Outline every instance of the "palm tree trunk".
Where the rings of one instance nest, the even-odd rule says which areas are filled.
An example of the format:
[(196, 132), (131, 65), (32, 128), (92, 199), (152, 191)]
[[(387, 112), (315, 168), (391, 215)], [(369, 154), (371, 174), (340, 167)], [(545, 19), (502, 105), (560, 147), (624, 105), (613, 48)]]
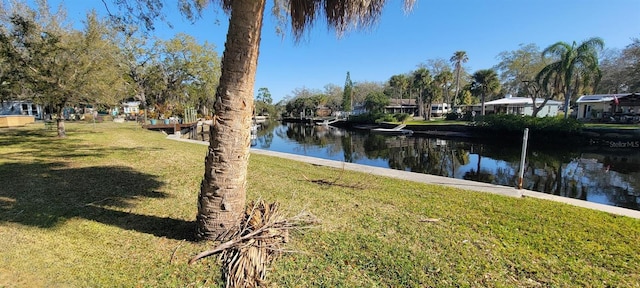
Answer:
[(459, 91), (459, 83), (460, 73), (460, 69), (459, 65), (457, 65), (456, 77), (456, 88), (455, 93), (452, 104), (451, 103), (451, 108), (453, 108), (456, 104)]
[[(445, 82), (443, 85), (443, 94), (445, 97), (446, 101), (443, 101), (443, 104), (445, 103), (450, 105), (450, 99), (448, 90), (446, 86), (447, 83)], [(446, 105), (443, 105), (443, 110), (444, 112), (444, 106)]]
[(569, 109), (573, 91), (579, 91), (579, 82), (578, 77), (576, 77), (574, 87), (572, 87), (571, 80), (570, 80), (566, 82), (566, 90), (564, 102), (564, 119), (567, 119), (569, 115)]
[(482, 93), (481, 96), (481, 115), (484, 116), (485, 114), (485, 93)]
[(570, 102), (571, 96), (571, 87), (567, 87), (567, 92), (565, 96), (564, 107), (564, 119), (568, 119), (569, 113), (568, 109), (569, 109)]
[(220, 82), (216, 92), (215, 113), (214, 122), (210, 130), (210, 142), (208, 154), (205, 160), (205, 172), (198, 200), (198, 213), (196, 219), (196, 238), (200, 240), (224, 239), (236, 229), (243, 213), (246, 200), (246, 181), (250, 142), (250, 130), (253, 101), (253, 92), (258, 56), (265, 0), (237, 0), (232, 2), (230, 22), (223, 56)]

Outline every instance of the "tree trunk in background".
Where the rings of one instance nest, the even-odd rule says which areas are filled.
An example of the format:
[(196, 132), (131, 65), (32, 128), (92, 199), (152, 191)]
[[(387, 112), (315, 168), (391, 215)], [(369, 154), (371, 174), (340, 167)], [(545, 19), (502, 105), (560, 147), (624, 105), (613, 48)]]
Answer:
[(253, 104), (253, 94), (265, 0), (237, 0), (232, 2), (230, 22), (222, 63), (220, 82), (216, 92), (215, 115), (211, 129), (209, 150), (205, 160), (205, 172), (198, 200), (198, 212), (196, 220), (196, 239), (201, 240), (225, 239), (231, 231), (235, 230), (244, 212), (246, 199), (246, 181), (250, 147), (250, 129)]
[(418, 97), (419, 111), (419, 116), (424, 118), (423, 119), (423, 120), (427, 118), (423, 117), (425, 116), (424, 110), (424, 106), (423, 95), (424, 89), (420, 89)]
[(63, 108), (58, 108), (58, 116), (56, 120), (57, 136), (60, 138), (66, 138), (66, 128), (65, 128)]
[(143, 89), (141, 93), (141, 99), (143, 110), (143, 120), (142, 124), (145, 125), (147, 124), (147, 116), (148, 108), (146, 102), (146, 95)]

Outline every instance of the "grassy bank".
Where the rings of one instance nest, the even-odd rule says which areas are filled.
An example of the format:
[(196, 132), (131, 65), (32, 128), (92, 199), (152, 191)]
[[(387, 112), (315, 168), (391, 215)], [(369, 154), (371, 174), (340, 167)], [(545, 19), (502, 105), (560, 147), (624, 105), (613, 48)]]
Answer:
[[(277, 201), (292, 215), (306, 209), (322, 220), (321, 226), (294, 234), (288, 249), (304, 252), (285, 255), (278, 260), (268, 278), (277, 287), (425, 287), (429, 286), (522, 287), (554, 286), (559, 287), (637, 287), (640, 282), (640, 221), (538, 199), (517, 199), (402, 181), (257, 155), (252, 155), (249, 174), (249, 198)], [(74, 287), (160, 287), (219, 286), (219, 268), (213, 257), (188, 267), (187, 260), (213, 243), (192, 243), (191, 238), (206, 146), (166, 140), (163, 134), (144, 130), (132, 124), (96, 124), (68, 123), (68, 139), (55, 139), (54, 132), (35, 126), (0, 131), (0, 286), (17, 287), (51, 286)], [(333, 186), (320, 185), (308, 180), (328, 180)]]

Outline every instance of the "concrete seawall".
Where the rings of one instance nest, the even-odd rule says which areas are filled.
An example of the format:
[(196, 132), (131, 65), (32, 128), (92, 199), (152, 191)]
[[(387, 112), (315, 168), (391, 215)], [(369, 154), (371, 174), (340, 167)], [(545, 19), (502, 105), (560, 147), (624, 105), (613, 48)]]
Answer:
[[(343, 162), (312, 157), (272, 151), (257, 149), (251, 149), (251, 154), (257, 154), (283, 158), (323, 166), (354, 171), (422, 183), (440, 185), (467, 190), (489, 193), (518, 198), (525, 197), (530, 197), (554, 201), (585, 208), (597, 210), (617, 215), (640, 219), (640, 211), (591, 202), (548, 194), (545, 193), (486, 183), (426, 174), (383, 168)], [(169, 134), (168, 139), (202, 145), (210, 145), (206, 142), (179, 138)]]

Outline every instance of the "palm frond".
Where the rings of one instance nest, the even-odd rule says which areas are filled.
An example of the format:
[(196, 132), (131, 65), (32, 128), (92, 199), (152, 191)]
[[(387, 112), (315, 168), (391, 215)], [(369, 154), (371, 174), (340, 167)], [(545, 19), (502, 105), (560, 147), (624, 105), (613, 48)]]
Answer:
[(560, 41), (553, 44), (542, 51), (542, 57), (553, 57), (559, 59), (568, 51), (571, 50), (571, 46), (568, 44), (564, 42)]
[(575, 49), (580, 54), (584, 54), (592, 52), (590, 51), (602, 50), (604, 47), (604, 40), (598, 37), (595, 37), (588, 39), (583, 42)]
[[(361, 29), (373, 26), (379, 18), (385, 5), (388, 0), (352, 0), (348, 1), (340, 0), (289, 0), (289, 10), (294, 38), (299, 41), (307, 29), (311, 28), (318, 17), (323, 15), (329, 27), (335, 29), (338, 36), (342, 36), (346, 32), (352, 29)], [(404, 0), (404, 10), (407, 12), (411, 10), (416, 0)]]

